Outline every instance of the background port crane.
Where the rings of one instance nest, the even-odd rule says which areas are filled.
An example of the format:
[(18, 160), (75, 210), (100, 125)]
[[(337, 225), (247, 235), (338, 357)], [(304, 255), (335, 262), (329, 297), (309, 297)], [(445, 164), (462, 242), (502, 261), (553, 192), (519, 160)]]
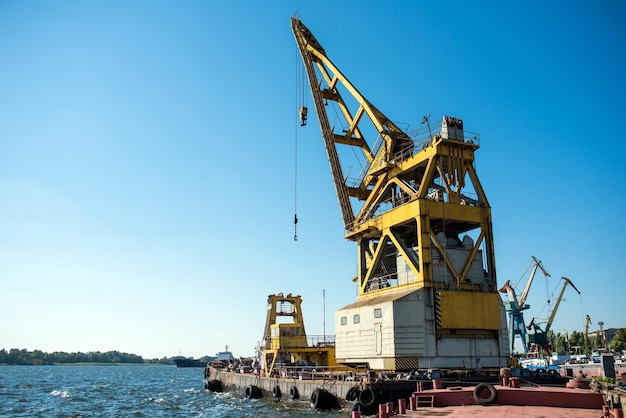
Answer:
[[(490, 207), (474, 166), (474, 153), (479, 147), (479, 136), (465, 131), (462, 119), (444, 116), (440, 128), (429, 125), (412, 136), (400, 128), (367, 100), (327, 56), (323, 47), (298, 17), (292, 17), (291, 26), (305, 69), (324, 143), (346, 233), (344, 237), (357, 243), (357, 301), (338, 310), (335, 316), (337, 360), (345, 364), (388, 370), (413, 370), (421, 362), (432, 367), (468, 368), (504, 366), (509, 355), (504, 311), (497, 289)], [(336, 122), (331, 126), (328, 109), (337, 108)], [(349, 166), (356, 167), (352, 178), (343, 175)]]
[(589, 315), (587, 313), (585, 321), (585, 337), (583, 349), (586, 354), (589, 350), (590, 352), (589, 332), (589, 327), (591, 323), (591, 319)]
[(509, 317), (509, 326), (510, 348), (512, 354), (514, 352), (514, 348), (516, 336), (519, 335), (522, 341), (522, 348), (524, 353), (527, 353), (529, 348), (526, 332), (526, 327), (522, 311), (531, 307), (525, 303), (532, 283), (536, 272), (539, 267), (546, 277), (551, 277), (544, 268), (541, 261), (532, 255), (532, 261), (533, 267), (519, 300), (517, 299), (515, 289), (511, 284), (509, 279), (499, 291), (507, 294), (509, 300), (504, 302), (505, 309), (508, 313)]
[(532, 351), (544, 351), (547, 355), (551, 354), (552, 348), (548, 341), (547, 335), (553, 322), (566, 289), (569, 284), (579, 295), (581, 293), (571, 281), (571, 280), (565, 277), (562, 277), (563, 285), (552, 309), (549, 315), (544, 330), (535, 322), (534, 318), (527, 327), (527, 329), (533, 329), (534, 333), (528, 334), (529, 343)]

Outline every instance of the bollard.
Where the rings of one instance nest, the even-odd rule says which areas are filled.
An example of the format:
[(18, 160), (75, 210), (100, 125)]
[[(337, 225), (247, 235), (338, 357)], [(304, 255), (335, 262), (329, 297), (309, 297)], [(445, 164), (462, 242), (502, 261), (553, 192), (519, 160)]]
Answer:
[(418, 392), (423, 392), (424, 388), (423, 390), (423, 382), (418, 382), (418, 389), (417, 387)]
[(417, 397), (414, 395), (410, 396), (409, 405), (410, 410), (414, 411), (417, 410)]
[(352, 411), (351, 418), (361, 418), (361, 411)]
[(398, 413), (401, 414), (405, 414), (406, 412), (406, 399), (399, 399), (398, 402)]
[(393, 402), (389, 402), (387, 403), (386, 404), (386, 412), (387, 416), (392, 416), (393, 414)]
[(384, 404), (380, 404), (378, 405), (379, 407), (378, 418), (387, 418), (386, 407), (386, 405)]
[(433, 385), (433, 389), (442, 389), (442, 379), (433, 379), (432, 381)]
[(509, 376), (503, 375), (505, 376), (501, 376), (501, 386), (505, 386), (505, 387), (509, 386), (509, 382), (510, 380)]
[(620, 408), (614, 408), (613, 410), (613, 414), (614, 418), (622, 418), (624, 417), (623, 410)]

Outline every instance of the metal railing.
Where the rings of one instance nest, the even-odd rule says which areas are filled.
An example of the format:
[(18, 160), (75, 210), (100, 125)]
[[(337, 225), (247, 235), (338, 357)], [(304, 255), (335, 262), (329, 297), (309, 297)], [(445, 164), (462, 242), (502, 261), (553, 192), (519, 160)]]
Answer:
[[(406, 133), (413, 140), (413, 144), (409, 145), (405, 147), (390, 158), (391, 163), (403, 161), (415, 155), (427, 147), (431, 145), (434, 139), (441, 136), (441, 126), (437, 126), (434, 130), (425, 126)], [(410, 197), (404, 194), (400, 194), (382, 202), (374, 208), (370, 213), (366, 214), (366, 219), (371, 220), (393, 208), (403, 205), (410, 202)], [(344, 183), (347, 187), (358, 188), (361, 184), (367, 173), (370, 168), (370, 162), (366, 161), (362, 166), (357, 177), (346, 177)], [(480, 134), (468, 131), (464, 131), (464, 142), (480, 146)], [(473, 206), (478, 204), (475, 193), (461, 196), (462, 204)], [(384, 141), (381, 135), (378, 135), (372, 150), (374, 155), (378, 155)], [(361, 224), (362, 221), (353, 220), (345, 225), (347, 231), (352, 230), (356, 224)], [(435, 193), (428, 197), (434, 199)]]
[(335, 335), (308, 335), (306, 336), (273, 336), (269, 338), (269, 346), (273, 349), (285, 349), (308, 348), (314, 348), (335, 347)]
[(366, 367), (348, 368), (350, 367), (340, 365), (336, 366), (302, 365), (292, 365), (278, 364), (273, 367), (272, 375), (284, 378), (290, 378), (296, 380), (312, 380), (335, 381), (350, 381), (359, 382), (367, 379), (368, 371)]

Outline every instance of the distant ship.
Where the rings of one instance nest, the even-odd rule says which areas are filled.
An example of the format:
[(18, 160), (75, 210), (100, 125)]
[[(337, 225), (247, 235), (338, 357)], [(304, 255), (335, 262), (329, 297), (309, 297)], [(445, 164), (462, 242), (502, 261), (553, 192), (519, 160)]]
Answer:
[(176, 367), (199, 367), (203, 368), (208, 364), (206, 363), (208, 362), (190, 358), (179, 357), (175, 357), (177, 358), (173, 358), (174, 363), (175, 361)]
[(234, 359), (233, 355), (231, 354), (233, 353), (228, 350), (228, 345), (226, 345), (225, 350), (226, 351), (221, 351), (217, 353), (216, 361), (228, 363), (229, 361)]

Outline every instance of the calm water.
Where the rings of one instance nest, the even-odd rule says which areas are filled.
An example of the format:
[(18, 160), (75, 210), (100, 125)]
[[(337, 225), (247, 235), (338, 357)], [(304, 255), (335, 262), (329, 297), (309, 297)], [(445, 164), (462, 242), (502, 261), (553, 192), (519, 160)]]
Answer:
[(318, 412), (310, 409), (308, 403), (287, 400), (277, 401), (271, 399), (247, 400), (236, 394), (217, 394), (204, 390), (203, 368), (179, 368), (172, 366), (0, 366), (0, 416), (21, 417), (204, 417), (242, 418), (247, 417), (274, 417), (289, 418), (304, 417), (327, 418), (342, 418), (351, 416), (349, 412)]

